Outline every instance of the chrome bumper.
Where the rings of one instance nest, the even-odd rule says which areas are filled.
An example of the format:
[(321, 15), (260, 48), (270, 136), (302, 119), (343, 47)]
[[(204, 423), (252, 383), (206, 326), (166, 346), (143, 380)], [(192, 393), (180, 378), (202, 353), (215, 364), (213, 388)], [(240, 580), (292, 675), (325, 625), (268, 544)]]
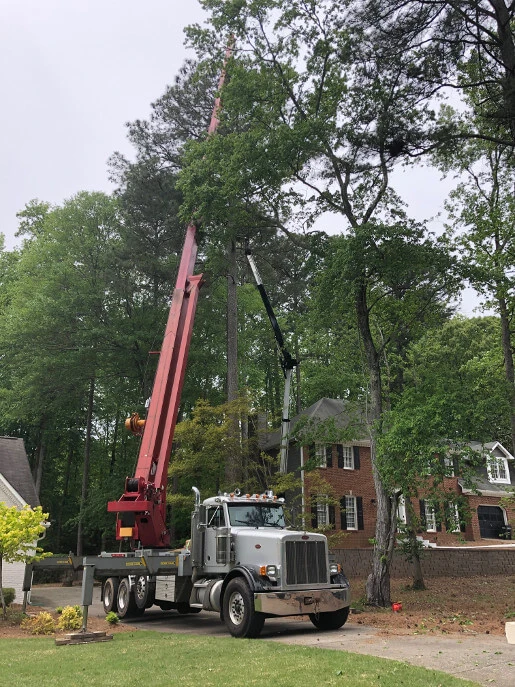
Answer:
[(332, 612), (350, 606), (350, 588), (341, 588), (331, 590), (327, 589), (303, 590), (269, 593), (254, 593), (254, 611), (277, 616), (302, 615), (314, 613)]

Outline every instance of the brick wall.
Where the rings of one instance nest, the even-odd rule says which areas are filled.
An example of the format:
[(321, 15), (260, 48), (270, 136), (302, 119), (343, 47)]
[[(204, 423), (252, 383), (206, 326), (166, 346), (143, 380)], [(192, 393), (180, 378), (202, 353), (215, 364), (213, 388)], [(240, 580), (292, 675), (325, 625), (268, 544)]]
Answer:
[[(507, 549), (496, 549), (490, 547), (474, 549), (426, 549), (421, 562), (423, 574), (426, 578), (447, 576), (468, 577), (478, 575), (515, 575), (515, 547)], [(347, 576), (352, 577), (367, 577), (371, 570), (373, 550), (369, 549), (338, 549), (332, 551), (336, 559), (342, 566)], [(391, 573), (394, 578), (405, 578), (411, 576), (411, 566), (399, 553), (395, 553)]]

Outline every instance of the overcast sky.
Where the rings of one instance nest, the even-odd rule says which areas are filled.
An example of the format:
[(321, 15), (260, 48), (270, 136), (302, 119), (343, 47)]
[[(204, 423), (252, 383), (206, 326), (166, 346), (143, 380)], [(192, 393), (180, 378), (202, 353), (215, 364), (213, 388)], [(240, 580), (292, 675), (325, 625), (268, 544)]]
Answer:
[(106, 161), (116, 149), (130, 154), (131, 149), (126, 139), (125, 122), (149, 116), (151, 102), (155, 101), (172, 81), (187, 54), (184, 44), (183, 28), (190, 23), (202, 21), (203, 14), (196, 0), (9, 0), (0, 0), (0, 92), (2, 96), (0, 115), (0, 231), (6, 235), (6, 248), (14, 246), (18, 221), (15, 214), (32, 198), (59, 203), (81, 190), (113, 190), (108, 181)]
[[(188, 54), (184, 44), (183, 28), (189, 23), (202, 22), (203, 12), (195, 0), (0, 0), (0, 89), (3, 105), (0, 111), (0, 231), (6, 236), (6, 249), (18, 244), (14, 236), (18, 225), (16, 214), (33, 198), (58, 204), (81, 190), (110, 192), (112, 187), (108, 180), (107, 160), (116, 149), (131, 155), (131, 148), (127, 141), (125, 122), (149, 116), (151, 103), (161, 96)], [(411, 215), (420, 221), (443, 212), (443, 203), (452, 183), (440, 181), (438, 173), (431, 170), (410, 170), (396, 175), (401, 194), (409, 204)], [(443, 223), (437, 219), (433, 226), (437, 230)]]

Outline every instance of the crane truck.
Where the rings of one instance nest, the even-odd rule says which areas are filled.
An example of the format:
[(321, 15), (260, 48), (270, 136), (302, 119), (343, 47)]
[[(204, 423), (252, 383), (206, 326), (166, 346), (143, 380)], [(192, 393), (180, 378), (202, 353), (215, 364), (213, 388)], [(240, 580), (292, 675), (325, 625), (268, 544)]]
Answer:
[[(108, 511), (116, 514), (116, 538), (121, 542), (120, 551), (54, 561), (54, 567), (70, 565), (83, 571), (82, 591), (83, 631), (87, 629), (88, 608), (92, 604), (94, 579), (101, 580), (101, 596), (105, 612), (115, 611), (121, 618), (138, 616), (154, 605), (183, 614), (210, 611), (218, 614), (233, 637), (258, 637), (266, 618), (306, 615), (319, 630), (339, 629), (347, 620), (350, 604), (350, 586), (339, 565), (330, 561), (327, 538), (323, 534), (290, 530), (286, 525), (283, 499), (268, 490), (263, 493), (219, 493), (202, 501), (199, 490), (194, 486), (194, 507), (191, 517), (191, 538), (183, 548), (170, 548), (170, 531), (166, 522), (167, 474), (202, 275), (193, 275), (197, 255), (196, 226), (193, 222), (188, 226), (146, 419), (134, 413), (125, 424), (141, 440), (135, 475), (126, 478), (124, 491), (119, 500), (108, 502)], [(220, 102), (217, 98), (208, 132), (213, 134), (217, 127)], [(284, 353), (284, 342), (275, 324), (274, 331), (290, 370), (294, 361)], [(30, 589), (30, 570), (23, 589)], [(270, 304), (264, 300), (269, 316), (273, 315)], [(42, 566), (52, 567), (48, 559)], [(222, 72), (219, 91), (225, 77)]]

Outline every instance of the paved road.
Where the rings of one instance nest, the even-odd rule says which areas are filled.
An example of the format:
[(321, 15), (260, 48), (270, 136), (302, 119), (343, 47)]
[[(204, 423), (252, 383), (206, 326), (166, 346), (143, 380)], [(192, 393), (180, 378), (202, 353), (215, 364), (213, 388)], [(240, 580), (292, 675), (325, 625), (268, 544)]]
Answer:
[[(469, 679), (487, 687), (515, 687), (515, 645), (509, 645), (504, 637), (491, 635), (437, 636), (381, 636), (375, 628), (357, 624), (352, 615), (345, 627), (336, 631), (322, 633), (316, 630), (308, 620), (284, 619), (267, 619), (262, 634), (263, 639), (295, 645), (303, 645), (334, 650), (341, 650), (403, 661), (419, 666), (443, 671), (459, 677)], [(225, 627), (219, 620), (216, 614), (204, 612), (189, 616), (180, 615), (172, 611), (164, 613), (158, 609), (149, 609), (143, 617), (125, 622), (139, 629), (190, 634), (228, 636)], [(81, 587), (34, 587), (32, 594), (31, 605), (54, 608), (58, 606), (81, 604)], [(99, 588), (95, 588), (93, 602), (89, 612), (91, 616), (104, 617)]]

